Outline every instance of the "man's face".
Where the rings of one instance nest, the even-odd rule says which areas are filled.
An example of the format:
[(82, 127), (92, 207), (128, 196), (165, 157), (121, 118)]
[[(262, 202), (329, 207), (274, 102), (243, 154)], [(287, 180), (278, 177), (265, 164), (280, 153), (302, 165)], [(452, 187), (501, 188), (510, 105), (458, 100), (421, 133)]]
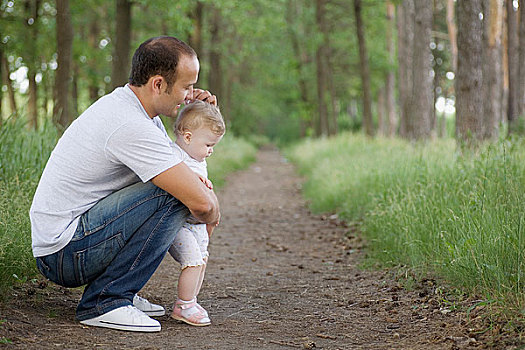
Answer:
[(157, 107), (158, 113), (169, 117), (176, 117), (179, 108), (184, 101), (193, 99), (193, 85), (197, 82), (199, 70), (199, 62), (197, 58), (185, 55), (179, 59), (177, 70), (176, 80), (172, 86), (170, 92), (167, 88), (167, 83), (163, 80), (162, 93), (158, 100)]

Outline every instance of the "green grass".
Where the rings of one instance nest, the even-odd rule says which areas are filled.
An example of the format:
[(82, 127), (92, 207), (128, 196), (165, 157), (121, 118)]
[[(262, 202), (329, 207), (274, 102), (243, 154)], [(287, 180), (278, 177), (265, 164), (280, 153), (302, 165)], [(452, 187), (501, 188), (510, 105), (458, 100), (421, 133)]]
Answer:
[[(37, 131), (29, 131), (25, 126), (23, 118), (16, 121), (11, 120), (5, 121), (0, 128), (0, 299), (6, 295), (5, 290), (16, 282), (29, 280), (38, 274), (31, 249), (31, 231), (29, 217), (29, 211), (36, 186), (48, 158), (58, 139), (57, 129), (50, 123), (46, 123)], [(210, 177), (216, 186), (221, 186), (228, 173), (246, 166), (255, 159), (256, 147), (242, 139), (227, 136), (217, 147), (209, 162), (209, 169)]]
[(29, 210), (39, 177), (57, 140), (57, 130), (49, 123), (45, 124), (39, 131), (29, 131), (25, 127), (23, 118), (16, 121), (11, 120), (5, 121), (0, 130), (0, 292), (18, 280), (24, 281), (36, 274), (36, 268), (31, 250), (31, 234), (29, 218)]
[(434, 273), (466, 291), (482, 295), (488, 300), (497, 300), (516, 310), (524, 307), (525, 267), (524, 253), (525, 249), (525, 141), (519, 139), (481, 146), (478, 150), (464, 150), (460, 153), (453, 140), (440, 140), (422, 144), (412, 144), (402, 140), (388, 139), (369, 140), (360, 135), (344, 134), (332, 139), (305, 142), (291, 148), (288, 154), (307, 178), (304, 191), (315, 211), (336, 211), (346, 219), (362, 221), (362, 230), (369, 243), (368, 254), (373, 261), (384, 266), (409, 266), (420, 271)]
[(224, 185), (226, 176), (232, 172), (246, 167), (255, 160), (257, 148), (251, 143), (242, 138), (237, 138), (226, 134), (220, 143), (214, 148), (214, 152), (211, 157), (207, 159), (208, 167), (208, 174), (210, 179), (214, 185), (220, 187)]

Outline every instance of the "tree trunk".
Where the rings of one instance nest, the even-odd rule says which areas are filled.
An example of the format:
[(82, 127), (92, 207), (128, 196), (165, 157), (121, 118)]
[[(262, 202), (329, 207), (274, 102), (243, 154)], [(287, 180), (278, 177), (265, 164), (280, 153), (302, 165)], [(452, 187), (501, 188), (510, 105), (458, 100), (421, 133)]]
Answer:
[(130, 64), (130, 52), (131, 30), (131, 2), (128, 0), (116, 0), (116, 24), (115, 47), (112, 62), (112, 87), (115, 88), (126, 84), (129, 78)]
[(79, 102), (78, 104), (79, 96), (78, 82), (79, 74), (79, 69), (77, 64), (73, 62), (73, 66), (72, 83), (71, 88), (72, 86), (72, 95), (71, 93), (72, 101), (72, 115), (78, 115), (79, 109)]
[(38, 127), (38, 114), (37, 101), (38, 99), (37, 84), (35, 80), (36, 76), (34, 66), (31, 70), (28, 66), (28, 71), (27, 76), (29, 84), (28, 89), (29, 98), (28, 96), (27, 115), (29, 124), (28, 125), (30, 128), (36, 130)]
[[(37, 53), (33, 48), (25, 52), (24, 59), (26, 60), (28, 69), (27, 76), (29, 84), (28, 89), (28, 95), (29, 95), (27, 107), (27, 116), (30, 128), (35, 129), (38, 127), (38, 109), (37, 104), (38, 96), (37, 85), (35, 80), (37, 68), (39, 61)], [(26, 17), (25, 20), (27, 30), (32, 43), (36, 45), (38, 38), (38, 25), (39, 9), (41, 1), (39, 0), (26, 0), (24, 4)]]
[(386, 111), (385, 92), (386, 88), (382, 87), (378, 92), (377, 99), (377, 107), (378, 133), (379, 135), (384, 136), (387, 134), (387, 130)]
[(43, 72), (42, 84), (41, 105), (41, 109), (43, 113), (42, 118), (46, 120), (49, 114), (48, 110), (49, 108), (49, 102), (54, 100), (53, 99), (53, 83), (54, 83), (50, 77), (50, 76), (49, 72)]
[(458, 64), (455, 84), (456, 98), (456, 137), (466, 140), (473, 138), (480, 138), (482, 134), (483, 103), (482, 84), (482, 23), (478, 15), (482, 12), (482, 0), (472, 0), (468, 1), (459, 1), (457, 5), (458, 33)]
[(305, 78), (304, 68), (307, 63), (307, 59), (306, 52), (301, 49), (297, 26), (296, 18), (300, 18), (299, 16), (297, 2), (294, 0), (288, 0), (287, 13), (286, 17), (288, 33), (296, 61), (296, 68), (298, 79), (297, 79), (300, 96), (300, 107), (301, 115), (299, 116), (300, 130), (300, 136), (302, 137), (306, 136), (306, 130), (305, 119), (301, 113), (306, 110), (309, 103), (307, 82)]
[[(3, 50), (3, 45), (0, 45), (0, 87), (3, 87), (3, 84), (5, 80), (4, 77), (5, 74), (3, 64), (1, 64), (1, 59), (4, 55)], [(2, 88), (0, 88), (0, 129), (3, 123), (3, 97), (4, 93)]]
[(402, 4), (398, 6), (397, 16), (398, 36), (398, 72), (399, 76), (398, 81), (398, 85), (400, 104), (400, 135), (407, 138), (407, 124), (409, 119), (408, 115), (410, 102), (410, 97), (412, 90), (412, 65), (414, 29), (414, 5), (413, 0), (404, 0)]
[(454, 6), (455, 0), (447, 0), (446, 15), (447, 25), (449, 37), (451, 54), (452, 56), (452, 61), (453, 71), (456, 72), (457, 66), (458, 49), (457, 44), (457, 29), (456, 24), (454, 18), (455, 11)]
[(525, 0), (520, 0), (519, 6), (520, 12), (519, 35), (519, 76), (518, 80), (520, 84), (519, 87), (518, 103), (519, 111), (519, 115), (521, 118), (525, 118)]
[[(317, 85), (318, 109), (318, 119), (317, 136), (327, 136), (329, 131), (328, 118), (328, 111), (326, 91), (327, 91), (327, 75), (328, 77), (326, 54), (327, 46), (324, 40), (317, 46), (316, 57)], [(316, 0), (316, 21), (319, 31), (324, 34), (326, 31), (325, 4), (325, 0)]]
[(483, 110), (484, 114), (483, 121), (483, 132), (481, 137), (486, 139), (497, 138), (499, 130), (499, 124), (502, 118), (501, 111), (503, 84), (502, 78), (503, 74), (502, 63), (502, 55), (503, 6), (503, 0), (484, 0), (484, 19), (483, 42)]
[(408, 138), (415, 139), (428, 138), (431, 134), (432, 130), (433, 102), (433, 84), (431, 74), (431, 52), (430, 47), (433, 16), (433, 5), (424, 1), (415, 1), (414, 4), (415, 15), (414, 20), (414, 30), (412, 72), (413, 79), (412, 84), (412, 91), (409, 105), (407, 111), (407, 117), (406, 130)]
[(512, 0), (507, 0), (506, 3), (507, 14), (508, 48), (508, 61), (509, 77), (508, 96), (507, 119), (509, 123), (509, 132), (512, 132), (513, 127), (518, 115), (518, 94), (519, 84), (518, 77), (519, 72), (518, 67), (519, 62), (518, 49), (518, 34), (517, 13), (514, 9), (513, 2)]
[[(432, 98), (431, 121), (431, 129), (435, 134), (437, 127), (437, 114), (436, 107), (438, 97), (439, 97), (437, 92), (439, 87), (440, 87), (440, 76), (437, 63), (436, 64), (434, 70), (432, 92), (433, 90)], [(436, 47), (438, 46), (440, 41), (439, 38), (435, 37), (434, 40)], [(435, 63), (435, 58), (434, 61)]]
[(17, 108), (14, 89), (13, 84), (10, 77), (11, 71), (10, 71), (8, 62), (7, 58), (3, 52), (2, 51), (1, 62), (4, 73), (4, 83), (7, 87), (10, 107), (11, 112), (10, 115), (16, 116), (17, 114)]
[(328, 37), (328, 33), (326, 33), (327, 38), (326, 41), (328, 43), (327, 52), (327, 80), (328, 90), (330, 94), (329, 98), (331, 103), (331, 107), (329, 111), (329, 135), (336, 135), (338, 132), (338, 114), (339, 116), (337, 97), (333, 76), (333, 72), (332, 67), (334, 67), (332, 55), (332, 51), (330, 47)]
[(363, 93), (363, 122), (366, 134), (369, 136), (373, 136), (373, 123), (371, 105), (370, 73), (369, 72), (368, 58), (364, 33), (364, 29), (361, 12), (361, 0), (354, 0), (354, 7), (356, 22), (356, 29), (358, 41), (360, 62), (360, 69)]
[(387, 41), (387, 50), (390, 67), (386, 77), (386, 86), (385, 95), (386, 101), (387, 131), (387, 136), (394, 136), (396, 132), (397, 126), (396, 106), (395, 95), (395, 75), (393, 65), (394, 67), (395, 54), (393, 33), (395, 32), (395, 5), (389, 0), (387, 2), (387, 31), (386, 35)]
[(223, 87), (223, 78), (221, 64), (221, 38), (223, 34), (221, 31), (221, 22), (222, 20), (220, 11), (216, 8), (212, 8), (211, 11), (212, 15), (210, 27), (211, 37), (211, 46), (209, 56), (209, 61), (210, 69), (208, 79), (209, 90), (218, 97), (219, 103), (224, 96)]
[(201, 60), (203, 59), (202, 54), (203, 54), (202, 49), (202, 33), (203, 15), (204, 5), (202, 1), (197, 0), (195, 4), (195, 8), (189, 15), (193, 23), (193, 29), (189, 37), (189, 45), (193, 48), (197, 55)]
[[(88, 90), (89, 98), (92, 103), (98, 99), (98, 92), (99, 88), (98, 83), (99, 78), (97, 74), (93, 73), (96, 72), (96, 60), (88, 60), (87, 63), (90, 67), (90, 71), (88, 74)], [(97, 14), (90, 18), (88, 36), (87, 41), (89, 46), (93, 53), (99, 50), (99, 42), (100, 28)]]
[(508, 96), (509, 78), (508, 55), (508, 42), (507, 19), (507, 14), (506, 9), (503, 14), (503, 39), (502, 50), (503, 82), (503, 86), (502, 110), (501, 115), (502, 113), (502, 119), (500, 122), (508, 125), (507, 115), (508, 103)]
[(71, 74), (72, 52), (73, 32), (69, 4), (69, 0), (56, 0), (56, 8), (57, 12), (56, 17), (57, 54), (57, 60), (58, 66), (55, 77), (55, 101), (53, 114), (59, 126), (65, 129), (72, 120), (70, 113), (70, 90)]

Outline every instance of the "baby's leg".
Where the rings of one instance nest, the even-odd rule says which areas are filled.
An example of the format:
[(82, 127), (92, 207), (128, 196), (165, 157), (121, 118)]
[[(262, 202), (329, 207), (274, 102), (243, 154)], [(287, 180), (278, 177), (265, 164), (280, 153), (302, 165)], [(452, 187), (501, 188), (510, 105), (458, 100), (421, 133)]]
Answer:
[(179, 277), (178, 284), (178, 297), (173, 310), (171, 317), (196, 326), (205, 326), (210, 324), (211, 322), (207, 315), (198, 308), (196, 302), (196, 295), (201, 283), (201, 276), (202, 270), (205, 265), (199, 245), (191, 229), (192, 225), (184, 226), (177, 234), (175, 239), (169, 251), (173, 258), (181, 264), (183, 268)]
[(203, 274), (204, 266), (206, 265), (202, 265), (198, 266), (189, 266), (183, 269), (179, 277), (178, 284), (178, 298), (184, 300), (189, 301), (194, 299), (198, 293), (201, 283), (202, 285), (201, 275)]
[(209, 317), (208, 314), (208, 313), (197, 301), (197, 296), (199, 295), (202, 285), (205, 274), (206, 266), (208, 259), (207, 257), (203, 258), (206, 264), (202, 266), (201, 275), (200, 273), (199, 282), (197, 288), (195, 299), (197, 308), (207, 317)]
[(173, 310), (171, 317), (194, 326), (206, 326), (212, 323), (206, 311), (199, 306), (196, 301), (196, 295), (198, 286), (200, 282), (200, 277), (202, 269), (204, 265), (192, 266), (184, 268), (180, 275), (178, 285), (178, 297)]
[(203, 259), (205, 263), (206, 264), (202, 265), (198, 283), (195, 296), (196, 295), (197, 297), (199, 293), (202, 286), (203, 281), (208, 260), (208, 257), (203, 258)]
[(196, 239), (190, 225), (181, 227), (181, 229), (177, 234), (169, 250), (171, 256), (182, 265), (182, 269), (178, 283), (178, 297), (183, 300), (191, 300), (195, 297), (200, 284), (201, 270), (205, 263), (203, 259), (199, 243)]

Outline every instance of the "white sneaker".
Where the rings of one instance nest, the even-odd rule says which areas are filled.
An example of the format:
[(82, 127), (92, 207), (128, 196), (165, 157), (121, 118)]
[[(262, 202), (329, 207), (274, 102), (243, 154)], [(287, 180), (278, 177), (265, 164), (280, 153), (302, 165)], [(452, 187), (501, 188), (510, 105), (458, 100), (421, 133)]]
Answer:
[(137, 295), (135, 295), (133, 299), (133, 306), (145, 313), (149, 316), (161, 316), (165, 315), (165, 309), (160, 305), (155, 304), (148, 301), (148, 300)]
[(159, 322), (151, 318), (143, 312), (131, 305), (127, 305), (110, 311), (104, 314), (94, 318), (82, 321), (79, 322), (85, 325), (101, 327), (127, 331), (144, 332), (157, 332), (161, 330), (161, 326)]

